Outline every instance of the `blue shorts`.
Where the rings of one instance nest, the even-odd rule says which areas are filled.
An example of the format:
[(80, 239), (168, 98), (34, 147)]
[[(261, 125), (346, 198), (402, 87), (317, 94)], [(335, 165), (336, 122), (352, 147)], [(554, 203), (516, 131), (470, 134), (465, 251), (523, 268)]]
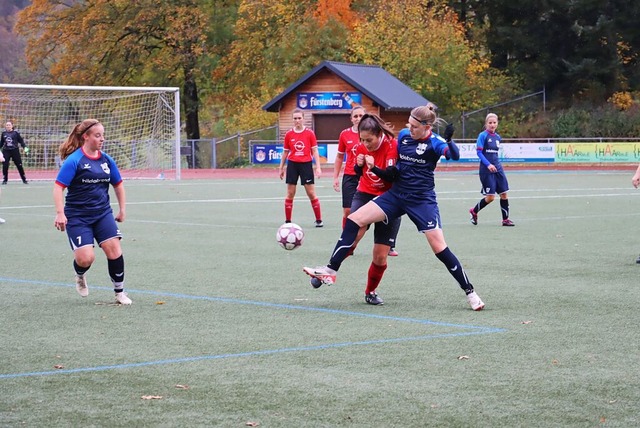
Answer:
[(94, 245), (94, 239), (100, 247), (103, 242), (116, 237), (121, 239), (122, 235), (117, 225), (112, 211), (108, 210), (104, 215), (97, 217), (74, 216), (68, 219), (66, 230), (70, 245), (73, 251), (81, 247), (89, 245)]
[(359, 181), (359, 176), (355, 175), (350, 175), (344, 174), (342, 181), (342, 208), (350, 208), (352, 204), (353, 197), (356, 192)]
[(484, 195), (488, 195), (501, 194), (509, 191), (509, 187), (508, 182), (504, 171), (500, 170), (495, 173), (485, 172), (479, 173), (480, 180), (482, 185), (481, 193)]
[(300, 162), (288, 161), (286, 169), (286, 178), (285, 180), (286, 184), (291, 184), (296, 185), (298, 182), (298, 178), (300, 179), (300, 183), (304, 185), (310, 185), (315, 183), (314, 179), (313, 166), (311, 161), (307, 162)]
[[(401, 217), (387, 219), (384, 221), (376, 222), (374, 228), (374, 243), (394, 247), (401, 222)], [(359, 208), (363, 206), (376, 197), (374, 195), (358, 191), (357, 191), (353, 198), (353, 202), (351, 206), (351, 212), (355, 212)]]
[(422, 233), (431, 230), (441, 229), (441, 221), (438, 207), (435, 192), (420, 195), (412, 194), (397, 194), (390, 190), (373, 199), (373, 202), (377, 204), (384, 212), (388, 220), (398, 218), (405, 213), (416, 226), (418, 231)]

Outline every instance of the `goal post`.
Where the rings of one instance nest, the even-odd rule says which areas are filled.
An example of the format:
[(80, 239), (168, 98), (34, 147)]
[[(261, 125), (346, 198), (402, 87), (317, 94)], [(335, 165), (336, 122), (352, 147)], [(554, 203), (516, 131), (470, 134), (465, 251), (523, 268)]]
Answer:
[(89, 118), (98, 119), (105, 127), (105, 140), (102, 150), (115, 160), (124, 178), (162, 178), (180, 180), (181, 174), (180, 139), (180, 108), (179, 87), (120, 87), (0, 84), (0, 118), (2, 131), (6, 121), (12, 121), (15, 128), (21, 135), (30, 149), (28, 155), (23, 155), (23, 162), (29, 178), (54, 178), (60, 165), (58, 147), (67, 137), (77, 123)]

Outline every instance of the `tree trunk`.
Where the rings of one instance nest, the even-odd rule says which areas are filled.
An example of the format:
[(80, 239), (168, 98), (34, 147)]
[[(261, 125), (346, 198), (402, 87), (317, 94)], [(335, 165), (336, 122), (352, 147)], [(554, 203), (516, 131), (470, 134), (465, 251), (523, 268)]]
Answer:
[[(199, 101), (197, 87), (195, 80), (191, 72), (185, 72), (185, 80), (183, 90), (184, 94), (183, 95), (185, 112), (186, 134), (188, 140), (196, 140), (200, 139), (199, 120)], [(192, 154), (189, 167), (194, 168), (199, 168), (201, 167), (198, 155), (199, 151), (200, 151), (199, 142), (194, 143), (194, 151)]]

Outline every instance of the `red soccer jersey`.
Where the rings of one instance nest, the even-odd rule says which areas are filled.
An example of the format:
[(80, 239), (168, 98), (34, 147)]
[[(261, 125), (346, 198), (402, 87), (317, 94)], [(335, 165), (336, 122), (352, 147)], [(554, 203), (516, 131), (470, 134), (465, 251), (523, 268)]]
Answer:
[(337, 153), (345, 154), (344, 175), (356, 175), (354, 169), (356, 158), (354, 148), (359, 144), (359, 136), (358, 132), (354, 132), (351, 127), (344, 130), (340, 133)]
[(317, 146), (317, 140), (314, 132), (307, 128), (305, 128), (299, 132), (292, 129), (285, 134), (284, 145), (284, 150), (289, 150), (288, 161), (299, 162), (311, 162), (313, 158), (312, 153), (312, 148)]
[[(379, 148), (373, 152), (369, 152), (363, 144), (358, 144), (355, 149), (356, 157), (360, 154), (369, 155), (374, 156), (374, 165), (383, 170), (390, 166), (394, 166), (398, 157), (397, 146), (397, 142), (395, 138), (390, 138), (385, 135)], [(363, 166), (363, 174), (360, 178), (357, 190), (368, 194), (379, 195), (383, 193), (391, 187), (392, 183), (384, 180), (370, 171), (365, 163)]]

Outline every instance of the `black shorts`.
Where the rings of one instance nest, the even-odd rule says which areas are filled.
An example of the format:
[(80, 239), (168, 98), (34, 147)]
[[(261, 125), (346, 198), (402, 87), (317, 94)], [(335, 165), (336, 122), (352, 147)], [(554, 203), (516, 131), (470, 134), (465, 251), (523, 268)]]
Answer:
[(300, 184), (307, 185), (314, 184), (314, 176), (312, 162), (298, 162), (288, 161), (286, 169), (286, 183), (296, 185), (298, 182), (298, 178), (300, 178)]
[[(377, 244), (386, 245), (390, 247), (395, 247), (396, 238), (398, 233), (401, 222), (401, 217), (396, 217), (389, 221), (385, 220), (375, 223), (374, 230), (374, 243)], [(375, 195), (357, 191), (354, 196), (351, 208), (352, 213), (376, 197)]]
[(342, 181), (342, 208), (350, 208), (352, 204), (353, 197), (356, 192), (359, 180), (359, 175), (350, 175), (344, 174)]

